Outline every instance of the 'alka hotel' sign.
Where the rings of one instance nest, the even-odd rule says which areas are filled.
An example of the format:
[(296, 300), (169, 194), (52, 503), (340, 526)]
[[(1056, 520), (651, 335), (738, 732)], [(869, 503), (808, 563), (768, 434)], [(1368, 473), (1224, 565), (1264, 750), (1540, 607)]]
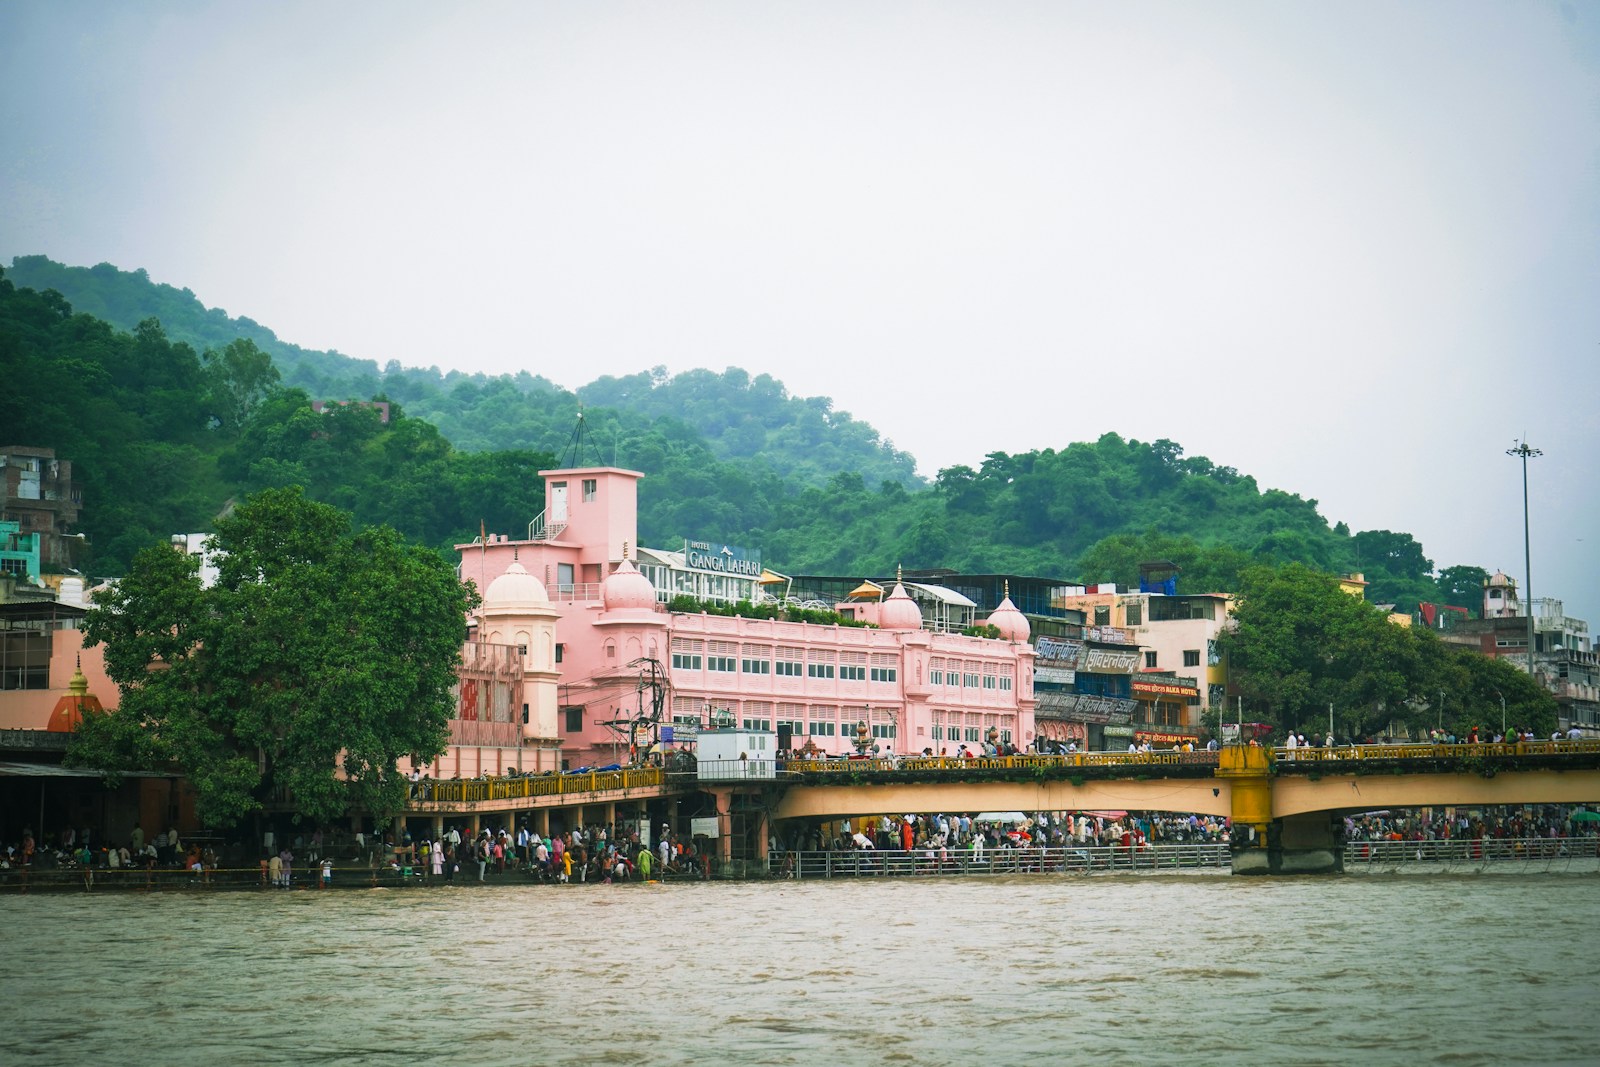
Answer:
[(685, 565), (691, 569), (750, 578), (759, 578), (763, 571), (759, 553), (718, 542), (695, 541), (686, 539), (684, 543)]

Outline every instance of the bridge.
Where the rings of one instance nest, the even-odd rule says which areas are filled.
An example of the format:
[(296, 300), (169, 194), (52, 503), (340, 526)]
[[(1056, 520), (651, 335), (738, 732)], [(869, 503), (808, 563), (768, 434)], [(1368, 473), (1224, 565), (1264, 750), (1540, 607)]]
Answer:
[[(732, 834), (742, 836), (751, 859), (764, 859), (771, 825), (789, 820), (823, 821), (889, 813), (1136, 810), (1192, 813), (1230, 818), (1236, 833), (1232, 867), (1236, 873), (1292, 873), (1342, 869), (1343, 815), (1390, 808), (1600, 803), (1600, 741), (1553, 741), (1509, 744), (1376, 745), (1288, 750), (1229, 745), (1219, 752), (1085, 753), (1062, 756), (751, 761), (701, 767), (699, 776), (649, 768), (541, 776), (422, 782), (415, 788), (404, 815), (441, 824), (446, 814), (476, 819), (484, 813), (522, 813), (540, 833), (550, 833), (552, 817), (577, 824), (645, 818), (648, 807), (662, 809), (694, 794), (706, 794), (705, 807), (719, 816), (719, 851), (728, 859)], [(730, 817), (738, 811), (748, 816), (741, 831)]]
[(1553, 741), (1495, 745), (1386, 745), (1288, 749), (1229, 746), (1218, 752), (1097, 753), (969, 759), (836, 760), (788, 763), (785, 787), (773, 813), (778, 820), (843, 818), (892, 812), (1130, 810), (1185, 812), (1230, 817), (1236, 830), (1235, 873), (1291, 873), (1342, 869), (1341, 837), (1344, 814), (1401, 807), (1600, 803), (1600, 741)]

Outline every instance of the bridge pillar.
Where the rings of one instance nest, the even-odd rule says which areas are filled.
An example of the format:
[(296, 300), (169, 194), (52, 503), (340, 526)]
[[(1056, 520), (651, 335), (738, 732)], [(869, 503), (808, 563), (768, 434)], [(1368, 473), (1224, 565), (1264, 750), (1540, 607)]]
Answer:
[(1228, 781), (1230, 786), (1230, 815), (1233, 831), (1232, 870), (1234, 874), (1269, 873), (1271, 869), (1267, 831), (1272, 822), (1272, 792), (1268, 749), (1234, 744), (1220, 750), (1216, 778)]
[(1342, 822), (1339, 817), (1325, 811), (1284, 817), (1276, 821), (1269, 836), (1269, 873), (1282, 874), (1305, 873), (1337, 873), (1343, 871)]

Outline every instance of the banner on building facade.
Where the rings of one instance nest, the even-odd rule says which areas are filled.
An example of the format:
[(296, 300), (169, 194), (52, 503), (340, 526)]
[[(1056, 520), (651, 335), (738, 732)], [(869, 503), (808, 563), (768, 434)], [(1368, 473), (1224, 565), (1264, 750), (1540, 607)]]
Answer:
[(1139, 654), (1135, 651), (1119, 651), (1100, 649), (1085, 649), (1080, 669), (1097, 673), (1132, 673), (1137, 669), (1139, 662)]
[(1035, 682), (1043, 682), (1053, 684), (1070, 685), (1075, 683), (1076, 677), (1076, 670), (1049, 666), (1035, 666), (1034, 673)]
[(521, 724), (521, 712), (523, 701), (523, 667), (521, 655), (517, 646), (478, 641), (464, 645), (462, 662), (457, 671), (455, 719), (472, 722)]
[(1042, 691), (1037, 693), (1036, 718), (1057, 718), (1089, 723), (1131, 723), (1135, 701), (1095, 695)]
[(1086, 628), (1084, 632), (1084, 636), (1086, 640), (1099, 643), (1125, 645), (1135, 644), (1132, 633), (1128, 628), (1102, 625)]
[(1084, 646), (1081, 641), (1068, 640), (1040, 635), (1036, 640), (1035, 647), (1036, 657), (1034, 666), (1052, 668), (1060, 670), (1075, 670), (1079, 665)]

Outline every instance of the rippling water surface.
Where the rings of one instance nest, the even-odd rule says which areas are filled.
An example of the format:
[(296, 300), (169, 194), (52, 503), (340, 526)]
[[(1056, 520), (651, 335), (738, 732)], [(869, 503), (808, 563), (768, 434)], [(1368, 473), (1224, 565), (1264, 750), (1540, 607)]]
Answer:
[(8, 1062), (275, 1063), (458, 1061), (464, 1063), (1111, 1063), (1600, 1063), (1600, 875), (1252, 879), (1211, 876), (998, 879), (153, 894), (41, 895), (0, 899), (6, 960), (0, 979)]

